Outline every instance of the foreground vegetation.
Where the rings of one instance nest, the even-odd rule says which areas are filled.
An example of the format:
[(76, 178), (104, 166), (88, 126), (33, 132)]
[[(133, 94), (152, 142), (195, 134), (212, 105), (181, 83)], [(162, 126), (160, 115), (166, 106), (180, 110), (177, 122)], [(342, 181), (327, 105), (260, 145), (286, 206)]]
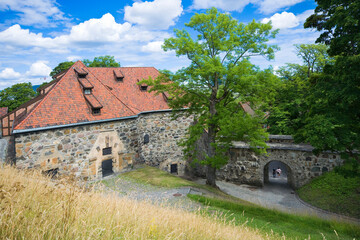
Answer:
[[(347, 239), (360, 238), (360, 227), (345, 223), (341, 223), (334, 221), (327, 221), (314, 217), (289, 214), (274, 210), (270, 210), (235, 198), (230, 197), (218, 190), (213, 189), (210, 193), (213, 193), (212, 197), (205, 196), (189, 195), (190, 199), (197, 201), (205, 205), (210, 206), (203, 213), (212, 215), (216, 212), (223, 213), (224, 216), (228, 216), (228, 220), (234, 220), (235, 225), (246, 226), (259, 230), (265, 235), (271, 233), (278, 237), (284, 235), (286, 239), (306, 239), (308, 238), (315, 239)], [(162, 187), (175, 187), (190, 186), (210, 190), (208, 186), (201, 185), (172, 175), (158, 169), (147, 166), (118, 176), (120, 177), (126, 177), (134, 180), (138, 182), (149, 184)]]
[(352, 166), (344, 166), (336, 171), (329, 172), (315, 179), (310, 183), (301, 188), (298, 192), (300, 197), (305, 201), (322, 209), (358, 218), (360, 218), (360, 171), (355, 175), (346, 174), (346, 178), (342, 172), (346, 170), (346, 168)]
[(266, 209), (261, 207), (248, 206), (227, 200), (206, 197), (195, 195), (188, 195), (189, 198), (209, 206), (205, 213), (213, 215), (214, 212), (221, 213), (234, 221), (235, 224), (241, 226), (247, 226), (259, 230), (263, 233), (267, 233), (271, 232), (278, 236), (284, 236), (285, 239), (337, 239), (356, 239), (360, 238), (360, 230), (359, 226), (333, 221), (322, 220), (316, 217), (291, 214), (285, 213), (275, 210)]
[(87, 190), (86, 191), (75, 186), (69, 181), (62, 180), (55, 182), (37, 172), (26, 172), (7, 167), (0, 169), (0, 239), (264, 239), (259, 233), (244, 226), (235, 228), (232, 223), (220, 218), (214, 220), (201, 215), (180, 210), (158, 207), (145, 202), (138, 202), (124, 198), (119, 198), (114, 195), (106, 195)]

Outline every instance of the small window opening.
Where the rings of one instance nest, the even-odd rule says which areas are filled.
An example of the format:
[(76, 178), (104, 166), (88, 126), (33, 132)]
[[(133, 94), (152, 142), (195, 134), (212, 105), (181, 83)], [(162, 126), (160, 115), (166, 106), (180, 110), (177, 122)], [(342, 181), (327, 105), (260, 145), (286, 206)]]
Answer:
[(92, 110), (92, 114), (95, 115), (100, 115), (100, 108), (93, 108)]
[(174, 174), (173, 173), (179, 174), (178, 173), (178, 164), (171, 164), (170, 167), (170, 173)]
[(143, 85), (141, 87), (140, 85), (140, 90), (143, 91), (147, 91), (147, 87), (149, 86)]
[(52, 178), (54, 178), (58, 176), (59, 172), (59, 168), (55, 168), (53, 169), (49, 169), (51, 170), (44, 171), (44, 174)]
[(108, 148), (103, 148), (103, 155), (111, 155), (112, 153), (112, 147), (106, 147)]
[(144, 144), (150, 143), (149, 142), (149, 135), (147, 134), (145, 134), (144, 139)]
[(84, 74), (78, 73), (78, 77), (81, 78), (86, 78), (86, 75), (88, 74)]
[(84, 94), (88, 95), (92, 93), (92, 90), (89, 88), (85, 88), (84, 90)]
[(123, 77), (116, 77), (116, 81), (121, 82), (123, 81)]

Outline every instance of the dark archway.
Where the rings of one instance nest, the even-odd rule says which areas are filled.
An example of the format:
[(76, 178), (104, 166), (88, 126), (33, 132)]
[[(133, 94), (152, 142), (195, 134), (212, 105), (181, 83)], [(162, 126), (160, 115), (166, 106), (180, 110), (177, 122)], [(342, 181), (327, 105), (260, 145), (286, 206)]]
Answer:
[[(294, 188), (293, 181), (293, 176), (291, 168), (286, 164), (280, 161), (278, 161), (274, 160), (267, 163), (264, 167), (264, 184), (288, 185), (292, 188)], [(276, 171), (279, 167), (281, 170), (281, 172), (280, 176), (278, 175)], [(274, 169), (275, 171), (275, 177), (273, 174)]]

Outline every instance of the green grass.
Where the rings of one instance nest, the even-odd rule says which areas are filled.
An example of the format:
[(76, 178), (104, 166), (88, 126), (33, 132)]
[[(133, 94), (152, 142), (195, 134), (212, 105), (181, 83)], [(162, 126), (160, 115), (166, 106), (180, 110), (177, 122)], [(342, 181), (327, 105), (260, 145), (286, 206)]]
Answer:
[(356, 218), (360, 218), (360, 175), (355, 176), (346, 178), (342, 175), (334, 171), (325, 174), (315, 179), (310, 183), (302, 187), (298, 191), (300, 198), (309, 203), (322, 209), (341, 214), (351, 216)]
[[(280, 238), (280, 236), (285, 235), (287, 239), (308, 239), (310, 235), (311, 239), (324, 239), (323, 236), (327, 239), (349, 239), (360, 238), (360, 227), (358, 226), (349, 224), (323, 220), (315, 217), (289, 214), (274, 210), (270, 210), (262, 207), (248, 206), (230, 201), (211, 198), (195, 195), (187, 195), (191, 199), (197, 201), (210, 207), (206, 211), (207, 214), (214, 214), (215, 211), (227, 215), (229, 219), (233, 219), (236, 225), (245, 225), (255, 229), (259, 229), (264, 234), (268, 234), (272, 232), (278, 236), (274, 238), (276, 239)], [(338, 236), (336, 235), (335, 231), (337, 232)]]

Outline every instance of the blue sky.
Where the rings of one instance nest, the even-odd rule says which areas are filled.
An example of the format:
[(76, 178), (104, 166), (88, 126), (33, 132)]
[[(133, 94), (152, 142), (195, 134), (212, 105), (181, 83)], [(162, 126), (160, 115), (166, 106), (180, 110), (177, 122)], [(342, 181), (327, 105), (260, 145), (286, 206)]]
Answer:
[(228, 12), (239, 21), (246, 23), (254, 20), (264, 22), (272, 21), (274, 28), (279, 28), (280, 32), (271, 43), (276, 44), (282, 49), (276, 53), (275, 60), (268, 61), (261, 57), (252, 58), (252, 62), (262, 68), (271, 66), (275, 69), (287, 63), (299, 63), (300, 59), (296, 56), (293, 45), (303, 43), (314, 43), (319, 33), (313, 30), (303, 29), (303, 24), (306, 18), (313, 13), (317, 3), (313, 0), (162, 0), (135, 1), (127, 0), (104, 0), (100, 1), (90, 0), (0, 0), (0, 90), (19, 82), (31, 82), (35, 85), (50, 80), (49, 73), (58, 63), (71, 60), (92, 59), (96, 56), (111, 55), (124, 66), (153, 66), (159, 69), (167, 69), (174, 71), (187, 65), (188, 61), (184, 58), (177, 58), (173, 52), (164, 52), (161, 48), (164, 39), (172, 36), (174, 28), (184, 28), (184, 23), (188, 22), (192, 15), (205, 12), (207, 8), (216, 7), (223, 12)]

